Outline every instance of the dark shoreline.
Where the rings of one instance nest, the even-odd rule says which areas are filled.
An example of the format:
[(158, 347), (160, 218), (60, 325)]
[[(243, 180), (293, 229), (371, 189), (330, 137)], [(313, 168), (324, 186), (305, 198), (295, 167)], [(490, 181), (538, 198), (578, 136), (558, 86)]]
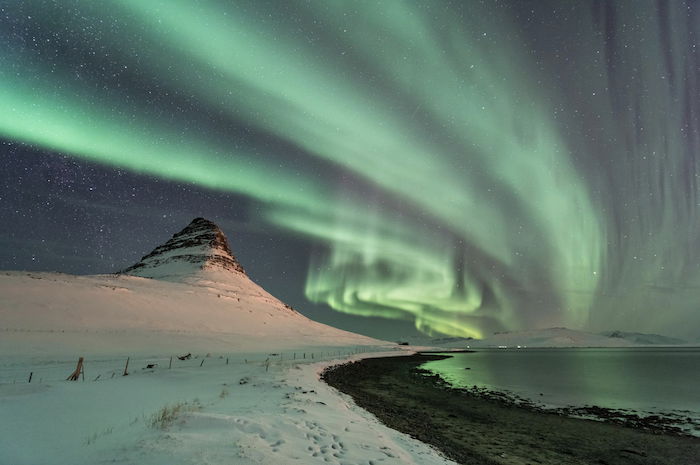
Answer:
[(554, 464), (649, 465), (653, 464), (700, 465), (700, 438), (688, 437), (661, 424), (619, 424), (568, 417), (558, 410), (543, 410), (533, 405), (515, 405), (511, 399), (490, 393), (451, 388), (437, 375), (427, 376), (418, 366), (428, 361), (442, 359), (446, 356), (418, 354), (410, 356), (374, 358), (328, 368), (321, 378), (335, 388), (351, 396), (359, 406), (368, 410), (388, 426), (408, 434), (439, 449), (448, 457), (462, 464)]

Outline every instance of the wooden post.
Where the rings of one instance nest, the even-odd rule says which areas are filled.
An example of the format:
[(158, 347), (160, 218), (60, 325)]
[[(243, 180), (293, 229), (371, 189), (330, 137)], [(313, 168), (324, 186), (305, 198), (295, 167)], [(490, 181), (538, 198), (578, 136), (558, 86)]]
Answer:
[(83, 371), (83, 361), (84, 361), (83, 357), (80, 357), (78, 361), (77, 366), (75, 370), (67, 379), (67, 380), (72, 381), (77, 381)]
[(33, 372), (30, 372), (28, 383), (31, 383), (33, 374)]
[(172, 362), (173, 358), (171, 355), (169, 364), (169, 368), (170, 370), (172, 366)]
[(227, 356), (226, 361), (226, 365), (230, 364), (229, 363), (229, 359)]
[(200, 364), (200, 367), (202, 367), (205, 360), (204, 358), (203, 358)]
[(123, 376), (127, 376), (129, 374), (128, 372), (128, 368), (130, 357), (128, 357), (126, 363), (125, 368), (123, 374)]

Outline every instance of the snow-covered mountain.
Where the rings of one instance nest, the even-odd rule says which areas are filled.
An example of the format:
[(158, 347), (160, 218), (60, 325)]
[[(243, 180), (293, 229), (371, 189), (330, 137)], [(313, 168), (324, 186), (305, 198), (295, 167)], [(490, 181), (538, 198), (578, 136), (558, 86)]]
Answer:
[(212, 222), (198, 217), (181, 231), (130, 267), (115, 275), (76, 276), (56, 273), (3, 272), (0, 276), (0, 351), (6, 353), (43, 353), (59, 351), (100, 353), (171, 352), (203, 351), (212, 352), (274, 350), (304, 346), (376, 345), (382, 342), (312, 321), (271, 295), (251, 280), (232, 254), (224, 233)]
[(409, 341), (414, 344), (450, 348), (492, 348), (505, 347), (509, 348), (526, 347), (534, 348), (541, 347), (624, 347), (662, 345), (667, 346), (688, 344), (687, 342), (679, 339), (653, 334), (632, 333), (617, 331), (597, 333), (576, 330), (560, 327), (553, 328), (497, 332), (486, 338), (480, 340), (465, 338), (437, 338)]
[(227, 239), (223, 232), (216, 224), (203, 218), (196, 218), (186, 227), (165, 243), (157, 247), (137, 263), (125, 269), (121, 273), (150, 278), (169, 280), (175, 280), (190, 279), (195, 274), (203, 270), (230, 271), (234, 277), (238, 273), (245, 273), (242, 267), (231, 252)]
[(635, 344), (644, 345), (679, 345), (688, 344), (688, 341), (663, 335), (643, 333), (619, 331), (618, 329), (614, 331), (609, 331), (601, 333), (601, 335), (611, 338), (625, 339)]
[(482, 347), (486, 346), (499, 347), (505, 346), (510, 347), (524, 346), (531, 347), (623, 347), (633, 345), (631, 342), (623, 339), (612, 338), (599, 334), (559, 327), (543, 329), (499, 332), (482, 341), (477, 344)]

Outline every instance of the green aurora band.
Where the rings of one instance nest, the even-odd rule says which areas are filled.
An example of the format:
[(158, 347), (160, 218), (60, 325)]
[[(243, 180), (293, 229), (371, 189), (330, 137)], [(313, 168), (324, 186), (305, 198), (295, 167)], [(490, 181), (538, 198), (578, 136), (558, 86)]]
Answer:
[[(575, 21), (550, 25), (547, 33), (563, 48), (552, 53), (537, 34), (517, 33), (519, 19), (508, 8), (479, 5), (475, 2), (327, 1), (288, 3), (238, 2), (235, 7), (213, 2), (123, 0), (109, 6), (89, 1), (10, 3), (10, 7), (47, 30), (59, 27), (76, 48), (94, 56), (96, 28), (101, 52), (146, 82), (158, 82), (153, 102), (142, 99), (146, 93), (75, 72), (80, 59), (66, 59), (51, 68), (37, 49), (2, 50), (0, 135), (92, 161), (168, 179), (246, 195), (258, 203), (266, 221), (320, 244), (308, 270), (306, 297), (346, 313), (411, 320), (423, 332), (478, 338), (497, 330), (553, 326), (653, 330), (682, 334), (689, 318), (697, 322), (700, 273), (698, 251), (698, 103), (698, 75), (692, 38), (699, 32), (698, 15), (687, 16), (684, 2), (667, 8), (648, 1), (607, 4), (580, 2), (565, 7)], [(234, 121), (280, 142), (264, 146), (232, 136), (226, 125)], [(167, 116), (168, 94), (188, 95), (190, 120)], [(300, 163), (285, 163), (282, 146), (303, 152)], [(314, 165), (347, 175), (326, 177)], [(207, 124), (200, 114), (218, 114), (216, 124)], [(536, 2), (540, 11), (558, 3)]]

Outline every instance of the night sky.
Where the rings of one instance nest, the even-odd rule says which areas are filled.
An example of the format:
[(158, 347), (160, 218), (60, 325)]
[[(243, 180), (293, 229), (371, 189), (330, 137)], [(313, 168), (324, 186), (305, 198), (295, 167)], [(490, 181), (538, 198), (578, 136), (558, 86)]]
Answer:
[(220, 224), (247, 273), (268, 291), (319, 321), (383, 338), (423, 333), (484, 337), (494, 331), (561, 326), (592, 330), (623, 329), (700, 339), (700, 63), (696, 46), (700, 29), (700, 5), (682, 1), (339, 1), (268, 2), (256, 1), (123, 0), (118, 2), (13, 0), (0, 3), (0, 269), (39, 270), (86, 274), (114, 272), (131, 264), (200, 215)]

